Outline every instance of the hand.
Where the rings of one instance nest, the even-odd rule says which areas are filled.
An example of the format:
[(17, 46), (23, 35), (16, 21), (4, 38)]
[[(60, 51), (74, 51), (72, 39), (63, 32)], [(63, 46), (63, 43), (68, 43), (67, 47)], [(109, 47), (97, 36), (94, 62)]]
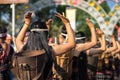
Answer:
[(31, 18), (32, 12), (33, 11), (27, 11), (29, 12), (25, 13), (24, 18), (25, 23), (29, 25), (31, 22), (32, 16)]
[(115, 41), (115, 36), (113, 35), (108, 35), (109, 39), (110, 37), (110, 41), (111, 43), (114, 39)]
[(96, 27), (96, 31), (97, 35), (101, 35), (105, 33), (101, 30), (102, 29), (97, 28)]
[(90, 21), (91, 20), (87, 18), (86, 21), (89, 27), (94, 27), (93, 23)]
[(48, 30), (50, 30), (51, 22), (52, 24), (52, 19), (48, 19), (50, 20), (46, 21), (46, 24), (48, 28)]
[(107, 35), (112, 39), (114, 39), (116, 37), (113, 35)]
[(50, 20), (46, 21), (46, 25), (51, 25), (52, 21), (52, 19), (48, 19)]
[(67, 18), (59, 13), (57, 11), (55, 15), (56, 16), (62, 20), (64, 24), (69, 23), (69, 22), (68, 18)]

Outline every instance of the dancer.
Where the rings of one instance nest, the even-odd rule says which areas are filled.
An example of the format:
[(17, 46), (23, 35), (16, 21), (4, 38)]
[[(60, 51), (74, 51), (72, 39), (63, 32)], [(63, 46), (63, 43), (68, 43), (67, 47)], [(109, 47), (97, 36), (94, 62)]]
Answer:
[(97, 45), (93, 47), (90, 49), (89, 49), (86, 51), (88, 56), (87, 55), (88, 61), (88, 74), (89, 80), (96, 80), (96, 76), (97, 66), (99, 56), (106, 50), (106, 46), (105, 35), (103, 31), (101, 29), (97, 28), (96, 27), (96, 31), (98, 42), (97, 40)]
[[(56, 16), (61, 19), (65, 26), (68, 34), (68, 43), (66, 44), (62, 44), (53, 46), (49, 46), (48, 43), (48, 30), (47, 26), (44, 22), (36, 21), (31, 24), (31, 28), (30, 25), (31, 21), (31, 17), (32, 13), (31, 12), (27, 12), (24, 18), (25, 22), (22, 29), (21, 30), (16, 39), (16, 46), (19, 53), (16, 54), (17, 57), (16, 62), (18, 63), (17, 67), (19, 67), (18, 70), (18, 78), (22, 79), (23, 80), (52, 80), (52, 67), (54, 60), (54, 59), (56, 55), (60, 55), (66, 52), (71, 49), (75, 46), (75, 43), (73, 31), (70, 24), (69, 20), (65, 17), (59, 13), (56, 13)], [(25, 33), (30, 26), (30, 30), (29, 38), (26, 44), (24, 45), (22, 42), (23, 38), (25, 34)]]
[(7, 44), (6, 41), (7, 31), (6, 27), (2, 26), (0, 26), (0, 80), (14, 80), (15, 78), (11, 70), (11, 65), (12, 67), (11, 62), (12, 64), (12, 58), (14, 51), (11, 45), (10, 47), (10, 44)]
[(109, 38), (108, 43), (107, 41), (106, 49), (99, 57), (98, 66), (97, 70), (96, 79), (104, 79), (102, 80), (106, 79), (110, 79), (113, 80), (113, 71), (112, 73), (113, 69), (112, 67), (113, 65), (112, 57), (110, 56), (111, 52), (115, 51), (117, 48), (116, 40), (115, 39), (114, 35), (110, 35)]
[(97, 39), (94, 25), (93, 24), (89, 19), (86, 19), (86, 23), (87, 23), (89, 28), (91, 32), (91, 41), (85, 42), (86, 37), (84, 33), (83, 32), (79, 32), (75, 34), (76, 44), (75, 50), (73, 54), (72, 68), (73, 70), (72, 71), (72, 75), (71, 76), (72, 80), (87, 80), (88, 79), (87, 72), (87, 55), (85, 51), (96, 45), (97, 41)]

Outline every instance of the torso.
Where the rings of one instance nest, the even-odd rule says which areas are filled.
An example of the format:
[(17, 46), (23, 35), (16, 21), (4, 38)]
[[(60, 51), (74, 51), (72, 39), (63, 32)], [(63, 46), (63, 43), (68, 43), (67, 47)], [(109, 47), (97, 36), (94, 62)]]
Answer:
[[(50, 80), (52, 76), (52, 65), (53, 63), (51, 59), (54, 59), (49, 57), (51, 56), (49, 55), (53, 55), (50, 53), (48, 56), (48, 53), (46, 54), (47, 53), (39, 55), (38, 56), (28, 57), (17, 57), (18, 59), (17, 58), (18, 65), (17, 66), (19, 67), (18, 72), (19, 79), (20, 78), (23, 80), (48, 80), (49, 79)], [(26, 76), (24, 75), (22, 74), (26, 74)], [(27, 79), (28, 78), (30, 79)]]

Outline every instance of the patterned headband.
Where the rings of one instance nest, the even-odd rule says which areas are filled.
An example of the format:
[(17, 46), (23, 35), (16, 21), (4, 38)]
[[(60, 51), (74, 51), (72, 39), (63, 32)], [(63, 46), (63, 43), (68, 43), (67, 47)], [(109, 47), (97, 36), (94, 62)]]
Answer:
[(31, 31), (48, 31), (48, 29), (31, 29)]
[(85, 37), (78, 37), (80, 38), (75, 38), (75, 40), (81, 40), (87, 38)]
[(0, 33), (0, 36), (1, 38), (6, 36), (8, 34), (6, 33)]

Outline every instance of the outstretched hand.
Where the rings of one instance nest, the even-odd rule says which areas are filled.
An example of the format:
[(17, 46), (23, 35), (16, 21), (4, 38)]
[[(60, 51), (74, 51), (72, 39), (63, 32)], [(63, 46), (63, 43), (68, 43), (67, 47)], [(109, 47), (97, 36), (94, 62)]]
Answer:
[(55, 16), (56, 16), (62, 20), (64, 24), (69, 23), (68, 17), (67, 19), (64, 15), (63, 15), (57, 12), (56, 12)]
[(46, 21), (46, 24), (49, 30), (50, 30), (51, 22), (52, 24), (52, 19), (48, 19), (50, 20)]
[(24, 20), (26, 24), (30, 24), (31, 22), (32, 17), (31, 17), (33, 12), (31, 11), (27, 11), (29, 12), (26, 12), (24, 16)]
[(89, 27), (94, 27), (94, 24), (90, 21), (91, 20), (87, 18), (86, 20), (86, 24), (87, 23)]
[(105, 33), (101, 30), (102, 29), (97, 28), (96, 27), (96, 31), (97, 35), (101, 35)]

